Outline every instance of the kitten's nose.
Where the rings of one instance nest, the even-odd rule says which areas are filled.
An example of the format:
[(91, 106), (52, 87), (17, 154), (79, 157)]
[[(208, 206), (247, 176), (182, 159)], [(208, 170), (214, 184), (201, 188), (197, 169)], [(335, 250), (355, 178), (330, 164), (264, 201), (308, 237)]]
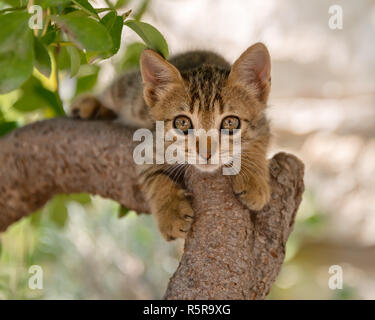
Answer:
[(201, 154), (199, 146), (199, 139), (197, 139), (196, 146), (196, 150), (197, 152), (200, 156), (208, 161), (211, 157), (212, 156), (211, 149), (211, 138), (209, 137), (207, 137), (207, 149), (205, 155), (203, 151)]
[(211, 157), (211, 152), (209, 151), (207, 151), (206, 154), (207, 155), (201, 154), (201, 157), (207, 159), (205, 160), (209, 160)]

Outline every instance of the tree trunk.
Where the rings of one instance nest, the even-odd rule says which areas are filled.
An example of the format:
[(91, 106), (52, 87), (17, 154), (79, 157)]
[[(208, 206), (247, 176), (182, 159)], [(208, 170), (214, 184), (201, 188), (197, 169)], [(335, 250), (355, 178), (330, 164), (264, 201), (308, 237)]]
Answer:
[[(170, 281), (165, 295), (166, 299), (264, 299), (279, 272), (285, 256), (285, 245), (293, 226), (296, 212), (300, 203), (303, 191), (303, 164), (293, 155), (279, 153), (270, 160), (272, 195), (271, 201), (261, 212), (251, 212), (241, 205), (232, 192), (228, 177), (217, 174), (203, 174), (193, 170), (191, 175), (186, 177), (186, 184), (193, 195), (193, 208), (195, 212), (195, 220), (186, 240), (184, 252), (179, 266)], [(135, 173), (135, 165), (132, 154), (135, 144), (132, 140), (133, 129), (127, 128), (118, 124), (100, 121), (80, 121), (62, 118), (39, 122), (23, 127), (0, 139), (0, 231), (4, 231), (12, 223), (40, 208), (55, 194), (85, 192), (112, 199), (129, 208), (141, 212), (148, 212), (149, 208), (138, 188)]]

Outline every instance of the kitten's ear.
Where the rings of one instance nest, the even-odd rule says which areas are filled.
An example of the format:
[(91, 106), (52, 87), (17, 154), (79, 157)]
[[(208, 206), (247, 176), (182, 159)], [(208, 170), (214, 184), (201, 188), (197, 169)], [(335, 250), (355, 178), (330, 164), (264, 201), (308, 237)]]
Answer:
[(265, 45), (261, 43), (256, 43), (250, 47), (237, 59), (233, 65), (228, 79), (230, 84), (239, 84), (244, 86), (248, 89), (255, 93), (260, 101), (265, 103), (267, 100), (270, 88), (271, 79), (270, 72), (271, 68), (270, 55)]
[(150, 107), (154, 106), (163, 93), (167, 90), (170, 85), (182, 83), (182, 78), (178, 70), (173, 65), (163, 58), (153, 50), (146, 49), (143, 52), (140, 59), (141, 74), (142, 76), (144, 87), (144, 97), (146, 102)]

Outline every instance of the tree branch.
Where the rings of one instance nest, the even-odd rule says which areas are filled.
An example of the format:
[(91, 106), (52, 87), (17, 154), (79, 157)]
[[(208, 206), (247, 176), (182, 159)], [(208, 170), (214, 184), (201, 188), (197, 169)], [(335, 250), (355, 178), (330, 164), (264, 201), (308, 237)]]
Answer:
[[(191, 230), (186, 241), (184, 253), (177, 271), (171, 279), (165, 297), (167, 299), (262, 299), (266, 297), (272, 284), (279, 272), (285, 255), (285, 244), (292, 229), (296, 212), (301, 200), (303, 189), (303, 165), (296, 157), (280, 152), (270, 162), (272, 190), (272, 201), (260, 212), (250, 212), (239, 203), (233, 194), (228, 178), (219, 174), (215, 175), (205, 175), (195, 171), (187, 179), (186, 184), (193, 194), (193, 206), (196, 216)], [(9, 225), (41, 207), (55, 194), (85, 192), (113, 199), (125, 206), (140, 212), (148, 212), (149, 208), (138, 188), (135, 173), (135, 166), (132, 155), (135, 144), (132, 140), (133, 130), (117, 124), (100, 121), (88, 122), (61, 118), (36, 123), (23, 127), (0, 139), (0, 231), (4, 231)]]
[(184, 253), (179, 266), (169, 283), (165, 297), (167, 299), (264, 299), (268, 293), (279, 272), (285, 256), (285, 245), (293, 226), (296, 212), (300, 203), (304, 188), (303, 181), (304, 166), (295, 156), (279, 152), (270, 162), (270, 166), (272, 190), (272, 198), (269, 204), (260, 212), (250, 212), (240, 204), (233, 194), (228, 178), (220, 175), (203, 177), (195, 172), (189, 181), (189, 187), (194, 195), (193, 208), (196, 214), (192, 230), (186, 240)]

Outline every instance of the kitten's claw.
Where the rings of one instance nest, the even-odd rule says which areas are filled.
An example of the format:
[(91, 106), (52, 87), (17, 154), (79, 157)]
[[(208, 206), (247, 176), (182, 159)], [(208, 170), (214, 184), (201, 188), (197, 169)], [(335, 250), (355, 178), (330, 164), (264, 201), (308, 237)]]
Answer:
[(193, 217), (189, 215), (185, 215), (184, 218), (186, 221), (192, 221), (193, 219)]
[(191, 226), (194, 217), (194, 213), (189, 202), (185, 197), (179, 196), (173, 197), (167, 205), (160, 209), (160, 211), (157, 216), (158, 216), (159, 228), (164, 237), (168, 241), (173, 240), (177, 238), (186, 238)]
[(236, 180), (236, 178), (233, 182), (233, 189), (234, 193), (242, 204), (251, 210), (258, 211), (262, 209), (269, 202), (270, 198), (270, 187), (267, 181), (262, 179), (263, 180), (251, 181), (246, 181), (246, 183), (242, 180)]
[(268, 203), (270, 199), (270, 195), (268, 190), (252, 189), (253, 190), (248, 190), (237, 193), (235, 193), (242, 204), (246, 206), (249, 210), (259, 211)]
[(193, 193), (189, 192), (190, 191), (185, 191), (184, 194), (185, 198), (188, 198), (186, 199), (191, 200), (193, 197)]

